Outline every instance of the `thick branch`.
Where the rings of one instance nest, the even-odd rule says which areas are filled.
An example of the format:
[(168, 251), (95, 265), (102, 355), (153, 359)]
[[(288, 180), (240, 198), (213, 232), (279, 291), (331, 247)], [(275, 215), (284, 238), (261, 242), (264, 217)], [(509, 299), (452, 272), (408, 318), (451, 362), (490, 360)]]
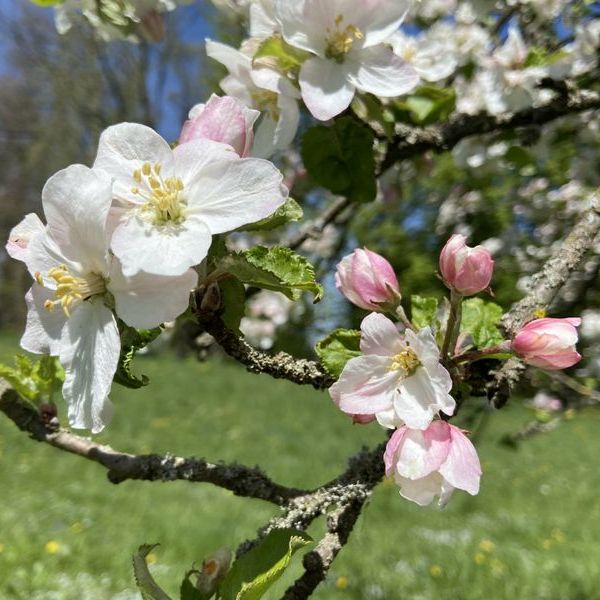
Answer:
[(82, 457), (102, 465), (108, 470), (107, 477), (111, 482), (116, 484), (129, 479), (153, 481), (166, 481), (183, 480), (191, 482), (206, 482), (229, 490), (239, 496), (256, 498), (284, 506), (291, 498), (305, 494), (306, 491), (284, 487), (273, 482), (258, 468), (251, 468), (236, 464), (212, 464), (203, 459), (185, 458), (169, 455), (134, 455), (117, 451), (109, 446), (98, 444), (89, 439), (74, 434), (67, 430), (46, 425), (35, 408), (21, 397), (0, 378), (0, 408), (15, 424), (19, 429), (30, 434), (33, 439), (47, 443), (59, 449)]
[(477, 135), (508, 130), (526, 126), (540, 126), (562, 116), (600, 108), (600, 93), (589, 90), (580, 90), (571, 82), (567, 81), (561, 86), (558, 95), (545, 106), (528, 108), (517, 112), (494, 116), (486, 114), (471, 115), (456, 115), (443, 125), (422, 128), (406, 126), (402, 126), (390, 144), (381, 168), (381, 173), (401, 160), (420, 155), (427, 151), (441, 152), (451, 149), (461, 140), (472, 135)]
[(329, 388), (334, 382), (333, 378), (327, 374), (317, 362), (304, 359), (298, 359), (282, 351), (274, 355), (256, 349), (226, 327), (221, 319), (215, 313), (199, 314), (199, 320), (207, 332), (211, 334), (227, 354), (245, 366), (250, 371), (256, 373), (264, 373), (276, 378), (286, 379), (294, 383), (304, 385), (311, 385), (315, 388), (321, 390)]
[[(547, 261), (539, 272), (532, 277), (530, 291), (523, 299), (516, 303), (503, 318), (501, 325), (508, 337), (513, 337), (521, 326), (533, 318), (536, 310), (546, 310), (552, 302), (573, 271), (581, 264), (600, 229), (599, 199), (595, 196), (592, 200), (592, 207), (582, 215), (556, 254)], [(525, 370), (523, 363), (514, 357), (509, 360), (493, 374), (493, 379), (488, 387), (488, 396), (495, 407), (500, 409), (507, 401), (511, 392), (522, 376)]]

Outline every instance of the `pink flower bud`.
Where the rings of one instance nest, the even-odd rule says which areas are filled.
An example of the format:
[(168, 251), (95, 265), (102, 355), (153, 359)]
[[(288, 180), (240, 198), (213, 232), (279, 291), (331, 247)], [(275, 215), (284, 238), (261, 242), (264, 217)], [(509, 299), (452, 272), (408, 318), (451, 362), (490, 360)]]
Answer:
[(355, 305), (367, 310), (376, 311), (381, 311), (381, 304), (396, 304), (399, 293), (399, 285), (393, 269), (389, 262), (377, 253), (364, 249), (356, 249), (353, 253), (343, 258), (337, 266), (337, 270), (335, 278), (336, 286), (347, 299)]
[(189, 113), (189, 119), (184, 124), (179, 139), (179, 143), (183, 144), (195, 139), (208, 139), (228, 144), (242, 157), (249, 156), (253, 142), (253, 125), (261, 112), (246, 107), (238, 100), (229, 96), (221, 97), (213, 94), (207, 103), (194, 106)]
[(448, 241), (441, 252), (439, 263), (440, 271), (447, 286), (455, 290), (462, 295), (466, 296), (473, 295), (484, 290), (489, 286), (493, 271), (494, 262), (488, 250), (481, 246), (471, 248), (465, 244), (466, 239), (464, 235), (454, 234)]
[(455, 488), (463, 489), (472, 495), (478, 494), (481, 468), (476, 449), (460, 429), (443, 421), (433, 421), (426, 430), (410, 429), (404, 426), (397, 429), (388, 441), (384, 455), (386, 474), (393, 477), (398, 485), (402, 496), (420, 505), (427, 505), (438, 495), (440, 507), (446, 504)]
[(512, 342), (512, 350), (520, 356), (528, 364), (549, 370), (565, 369), (579, 362), (581, 356), (574, 347), (578, 340), (578, 334), (576, 329), (581, 323), (581, 318), (543, 318), (529, 322), (517, 333)]

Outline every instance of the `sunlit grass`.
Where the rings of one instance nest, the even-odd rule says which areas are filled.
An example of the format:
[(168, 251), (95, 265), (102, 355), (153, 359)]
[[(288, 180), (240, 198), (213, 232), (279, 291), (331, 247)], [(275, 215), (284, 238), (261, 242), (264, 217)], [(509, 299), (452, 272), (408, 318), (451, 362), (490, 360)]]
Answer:
[[(393, 483), (380, 485), (325, 584), (314, 598), (397, 599), (589, 599), (600, 598), (600, 525), (599, 414), (590, 411), (565, 423), (556, 431), (528, 441), (516, 452), (497, 444), (503, 433), (517, 430), (531, 416), (520, 407), (495, 414), (479, 447), (485, 473), (481, 494), (475, 498), (457, 492), (445, 510), (422, 509), (400, 498)], [(220, 546), (237, 546), (278, 510), (263, 502), (241, 498), (206, 484), (126, 482), (116, 486), (109, 483), (101, 467), (29, 440), (2, 416), (0, 420), (0, 599), (106, 600), (136, 598), (128, 557), (142, 542), (161, 542), (152, 558), (155, 575), (176, 599), (178, 584), (186, 569)], [(175, 453), (261, 466), (280, 483), (310, 488), (338, 474), (350, 453), (384, 439), (378, 426), (352, 426), (335, 409), (326, 394), (248, 373), (229, 363), (182, 361), (166, 355), (139, 358), (139, 368), (151, 377), (151, 386), (136, 392), (114, 386), (115, 420), (99, 440), (126, 451)], [(278, 598), (285, 586), (284, 581), (268, 598)]]

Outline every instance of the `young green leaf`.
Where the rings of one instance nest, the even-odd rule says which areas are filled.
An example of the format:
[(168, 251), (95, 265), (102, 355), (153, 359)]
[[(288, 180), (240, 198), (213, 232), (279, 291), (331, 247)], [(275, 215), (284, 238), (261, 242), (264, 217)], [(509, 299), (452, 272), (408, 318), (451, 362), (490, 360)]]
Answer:
[(306, 58), (310, 56), (309, 53), (289, 45), (279, 36), (273, 36), (263, 41), (254, 55), (253, 62), (253, 67), (259, 67), (264, 66), (277, 69), (285, 73), (295, 69), (299, 68)]
[(143, 600), (172, 600), (156, 582), (150, 572), (147, 564), (146, 559), (152, 550), (158, 546), (158, 544), (149, 545), (145, 544), (138, 548), (138, 552), (132, 556), (133, 567), (136, 584), (141, 593)]
[(376, 197), (375, 165), (373, 145), (374, 136), (371, 130), (350, 117), (337, 118), (331, 127), (319, 125), (308, 130), (302, 138), (301, 151), (304, 163), (309, 174), (314, 181), (334, 193), (345, 196), (356, 202), (370, 202)]
[(148, 376), (142, 375), (139, 377), (133, 374), (132, 369), (132, 363), (135, 356), (138, 351), (146, 346), (155, 339), (161, 332), (160, 327), (147, 330), (138, 330), (128, 326), (120, 321), (121, 351), (117, 368), (113, 381), (119, 384), (132, 389), (137, 389), (146, 385), (149, 383)]
[(433, 326), (433, 329), (437, 329), (439, 324), (437, 322), (438, 299), (433, 297), (424, 297), (417, 295), (411, 295), (411, 319), (416, 328), (419, 329), (429, 326)]
[(15, 390), (22, 397), (33, 402), (53, 402), (54, 395), (62, 386), (64, 379), (64, 371), (56, 357), (42, 356), (39, 360), (35, 361), (25, 355), (16, 355), (14, 361), (16, 366), (12, 367), (0, 363), (0, 374)]
[(315, 350), (325, 370), (333, 377), (339, 377), (346, 363), (351, 359), (360, 355), (360, 331), (356, 330), (336, 329), (325, 338), (316, 344)]
[(291, 529), (275, 529), (270, 532), (259, 544), (235, 561), (220, 586), (219, 591), (221, 600), (259, 600), (280, 577), (288, 566), (294, 553), (312, 541), (306, 533)]
[(221, 317), (225, 325), (234, 332), (239, 333), (239, 326), (245, 311), (245, 287), (237, 278), (231, 277), (231, 278), (220, 280), (219, 285), (223, 310)]
[(470, 298), (462, 302), (462, 318), (460, 331), (470, 333), (477, 348), (481, 349), (497, 345), (503, 341), (503, 337), (498, 328), (498, 325), (503, 314), (502, 307), (492, 302), (487, 302), (480, 298)]
[(303, 208), (292, 198), (288, 198), (285, 203), (281, 206), (270, 216), (257, 222), (239, 228), (237, 231), (264, 231), (271, 230), (284, 225), (290, 222), (295, 222), (301, 220), (303, 216)]

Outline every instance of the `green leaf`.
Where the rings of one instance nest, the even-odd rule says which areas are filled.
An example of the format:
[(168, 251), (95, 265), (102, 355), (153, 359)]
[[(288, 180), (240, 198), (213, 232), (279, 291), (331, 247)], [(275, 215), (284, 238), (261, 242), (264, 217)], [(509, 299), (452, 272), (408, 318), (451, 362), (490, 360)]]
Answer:
[(498, 325), (503, 314), (502, 307), (492, 302), (487, 302), (480, 298), (472, 298), (462, 302), (462, 319), (460, 328), (461, 332), (469, 332), (472, 336), (476, 347), (481, 349), (497, 345), (503, 341), (503, 337), (499, 330)]
[(57, 5), (65, 1), (63, 0), (30, 0), (33, 4), (44, 7), (49, 7)]
[(568, 55), (564, 50), (559, 50), (552, 52), (549, 51), (545, 48), (538, 46), (534, 46), (529, 49), (524, 65), (524, 67), (540, 67), (552, 65)]
[(277, 69), (285, 73), (299, 68), (304, 61), (310, 56), (308, 52), (296, 48), (288, 44), (279, 36), (274, 36), (263, 40), (253, 58), (253, 67), (259, 67), (264, 66)]
[(446, 120), (455, 108), (456, 102), (456, 96), (453, 88), (442, 88), (431, 86), (421, 86), (416, 91), (397, 105), (409, 111), (414, 122), (421, 125), (426, 125), (441, 120)]
[(438, 299), (433, 297), (424, 297), (417, 295), (411, 295), (411, 319), (416, 328), (420, 329), (431, 325), (433, 329), (437, 329), (437, 321)]
[(301, 147), (302, 156), (306, 169), (313, 180), (335, 194), (343, 195), (356, 202), (370, 202), (376, 197), (375, 167), (373, 146), (375, 137), (369, 128), (357, 122), (351, 117), (343, 117), (335, 120), (333, 126), (318, 125), (308, 130), (303, 136)]
[(511, 146), (504, 155), (504, 160), (505, 160), (513, 165), (518, 168), (522, 168), (535, 163), (532, 155), (529, 151), (524, 148), (520, 146)]
[(219, 286), (221, 293), (221, 298), (224, 309), (221, 317), (225, 325), (234, 332), (239, 333), (239, 326), (245, 311), (245, 302), (246, 298), (244, 285), (236, 278), (233, 277), (219, 281)]
[(147, 330), (138, 330), (128, 326), (120, 321), (121, 351), (117, 368), (113, 381), (125, 387), (133, 389), (137, 389), (148, 384), (149, 380), (147, 376), (143, 375), (139, 377), (133, 374), (132, 369), (132, 363), (135, 356), (138, 351), (146, 346), (155, 339), (162, 332), (160, 327)]
[(260, 543), (233, 563), (231, 569), (221, 584), (219, 591), (221, 600), (259, 600), (267, 591), (281, 576), (289, 564), (294, 553), (299, 549), (305, 546), (312, 540), (306, 533), (292, 529), (274, 529)]
[(15, 390), (18, 394), (29, 401), (42, 402), (52, 402), (54, 395), (62, 386), (64, 379), (64, 371), (56, 357), (42, 356), (39, 360), (35, 361), (25, 355), (16, 355), (14, 359), (15, 366), (11, 367), (0, 363), (0, 374)]
[(316, 344), (315, 349), (317, 355), (325, 370), (333, 377), (338, 378), (340, 375), (345, 365), (350, 359), (361, 355), (360, 348), (360, 331), (356, 330), (336, 329), (325, 338)]
[(151, 551), (159, 545), (157, 544), (150, 545), (144, 544), (138, 548), (138, 552), (132, 556), (135, 581), (141, 593), (143, 600), (172, 600), (158, 585), (152, 576), (147, 565), (146, 558)]
[(224, 273), (229, 273), (246, 284), (261, 288), (280, 292), (293, 300), (298, 300), (304, 291), (313, 293), (315, 303), (322, 298), (323, 289), (315, 280), (315, 274), (314, 267), (302, 256), (288, 248), (280, 247), (274, 247), (270, 248), (258, 246), (248, 250), (226, 256), (219, 263), (216, 270), (210, 275), (215, 276)]
[(194, 585), (190, 579), (190, 575), (199, 573), (195, 569), (187, 572), (184, 578), (180, 587), (180, 600), (209, 600), (214, 594), (214, 593), (209, 596), (204, 594)]
[(294, 199), (288, 198), (284, 204), (280, 207), (270, 216), (255, 223), (241, 227), (236, 231), (262, 231), (271, 230), (284, 225), (290, 222), (295, 222), (301, 220), (303, 216), (303, 209)]

